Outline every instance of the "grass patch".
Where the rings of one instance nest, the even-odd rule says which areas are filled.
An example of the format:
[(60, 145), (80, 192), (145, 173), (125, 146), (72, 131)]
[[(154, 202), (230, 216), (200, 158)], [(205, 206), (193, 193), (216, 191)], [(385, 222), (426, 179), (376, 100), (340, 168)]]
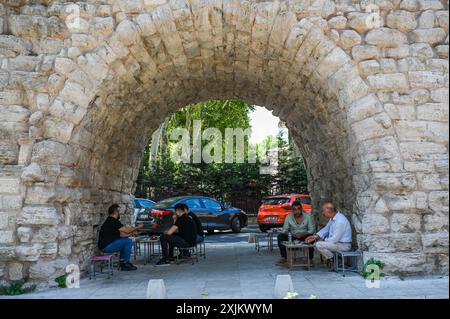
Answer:
[(36, 285), (29, 285), (25, 286), (28, 281), (28, 278), (24, 278), (16, 281), (12, 281), (9, 285), (0, 285), (0, 295), (19, 295), (33, 292), (36, 288)]

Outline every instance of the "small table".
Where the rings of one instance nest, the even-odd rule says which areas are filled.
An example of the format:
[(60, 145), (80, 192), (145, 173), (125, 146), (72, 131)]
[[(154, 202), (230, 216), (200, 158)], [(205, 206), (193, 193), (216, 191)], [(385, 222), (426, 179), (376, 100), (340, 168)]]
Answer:
[(144, 257), (144, 265), (148, 263), (154, 257), (160, 254), (161, 252), (160, 253), (159, 237), (141, 237), (135, 239), (135, 245), (139, 247), (140, 251), (142, 246), (143, 253)]
[(290, 243), (287, 240), (281, 243), (286, 247), (287, 257), (287, 264), (290, 269), (294, 267), (307, 267), (309, 271), (312, 263), (309, 254), (309, 249), (315, 246), (310, 244), (306, 244), (302, 242), (298, 243), (294, 242)]

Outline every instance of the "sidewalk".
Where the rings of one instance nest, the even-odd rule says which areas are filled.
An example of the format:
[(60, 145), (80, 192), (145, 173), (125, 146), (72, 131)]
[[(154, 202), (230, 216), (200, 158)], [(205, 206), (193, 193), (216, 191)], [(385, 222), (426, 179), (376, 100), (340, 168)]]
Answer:
[(449, 298), (449, 277), (414, 277), (401, 280), (397, 277), (389, 277), (382, 279), (380, 288), (366, 288), (364, 279), (357, 274), (348, 274), (345, 278), (340, 274), (327, 272), (323, 267), (316, 267), (309, 271), (301, 269), (290, 271), (285, 266), (279, 266), (275, 264), (279, 257), (276, 249), (272, 252), (264, 250), (259, 253), (254, 249), (254, 245), (240, 241), (231, 243), (207, 243), (207, 258), (200, 261), (194, 265), (188, 263), (163, 267), (157, 267), (153, 264), (145, 265), (139, 259), (136, 263), (138, 270), (133, 272), (115, 272), (113, 279), (99, 278), (95, 280), (81, 279), (80, 289), (70, 289), (52, 288), (25, 295), (9, 297), (13, 299), (22, 298), (116, 298), (120, 299), (129, 298), (145, 298), (147, 284), (149, 279), (164, 279), (168, 298), (196, 299), (211, 298), (224, 298), (228, 299), (243, 298), (272, 298), (276, 275), (291, 274), (295, 291), (299, 294), (298, 298), (304, 299), (313, 294), (319, 299), (330, 298)]

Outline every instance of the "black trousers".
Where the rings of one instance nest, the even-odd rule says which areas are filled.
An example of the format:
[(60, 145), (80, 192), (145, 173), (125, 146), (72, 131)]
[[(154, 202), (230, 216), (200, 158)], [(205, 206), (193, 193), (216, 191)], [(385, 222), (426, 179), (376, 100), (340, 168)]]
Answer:
[[(278, 244), (281, 256), (281, 257), (286, 259), (287, 258), (286, 247), (281, 243), (284, 241), (288, 241), (288, 234), (282, 233), (280, 233), (277, 237)], [(313, 259), (314, 255), (314, 248), (310, 247), (312, 248), (309, 248), (309, 255), (310, 259)], [(310, 235), (307, 235), (299, 238), (294, 238), (293, 236), (293, 239), (303, 241)]]
[(160, 236), (160, 240), (162, 253), (164, 259), (171, 258), (173, 257), (174, 249), (174, 247), (185, 248), (192, 246), (191, 244), (190, 244), (180, 236), (175, 234), (173, 235), (166, 235), (164, 234)]

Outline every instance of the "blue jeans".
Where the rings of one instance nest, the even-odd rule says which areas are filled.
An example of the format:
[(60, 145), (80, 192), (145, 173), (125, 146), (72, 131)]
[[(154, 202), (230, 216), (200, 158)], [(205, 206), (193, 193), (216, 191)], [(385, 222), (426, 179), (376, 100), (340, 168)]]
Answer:
[(204, 236), (198, 235), (197, 236), (196, 242), (199, 243), (203, 242), (204, 240)]
[(106, 246), (102, 251), (105, 253), (113, 253), (121, 251), (120, 252), (120, 260), (124, 262), (129, 262), (133, 245), (133, 241), (129, 238), (124, 237), (119, 239), (118, 239)]

